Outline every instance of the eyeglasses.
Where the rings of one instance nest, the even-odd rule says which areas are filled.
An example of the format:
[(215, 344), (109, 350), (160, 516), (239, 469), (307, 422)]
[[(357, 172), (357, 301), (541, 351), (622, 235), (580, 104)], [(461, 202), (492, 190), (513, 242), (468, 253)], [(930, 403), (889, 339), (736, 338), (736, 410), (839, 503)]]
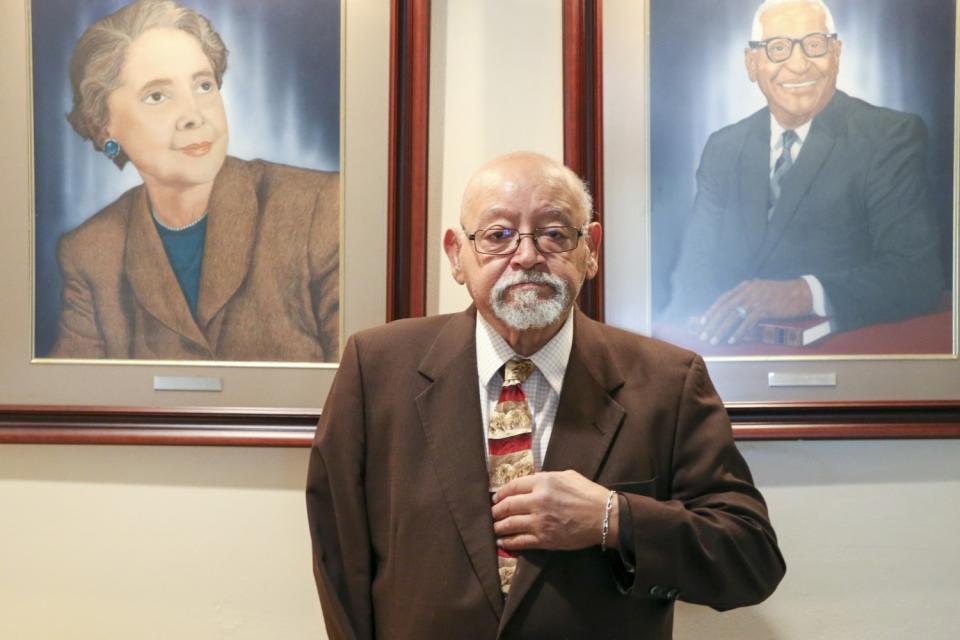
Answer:
[(799, 43), (805, 56), (809, 58), (816, 58), (823, 57), (828, 52), (830, 40), (837, 39), (837, 33), (810, 33), (802, 38), (796, 39), (779, 36), (760, 41), (751, 40), (747, 43), (751, 49), (764, 48), (768, 59), (774, 63), (782, 63), (791, 57), (795, 44)]
[(471, 240), (477, 253), (489, 255), (505, 255), (514, 253), (519, 247), (521, 241), (524, 236), (529, 236), (540, 253), (560, 253), (572, 251), (579, 245), (579, 239), (586, 234), (582, 229), (568, 226), (536, 227), (531, 233), (521, 233), (516, 229), (500, 227), (495, 227), (487, 229), (479, 229), (473, 233), (467, 233), (466, 237)]

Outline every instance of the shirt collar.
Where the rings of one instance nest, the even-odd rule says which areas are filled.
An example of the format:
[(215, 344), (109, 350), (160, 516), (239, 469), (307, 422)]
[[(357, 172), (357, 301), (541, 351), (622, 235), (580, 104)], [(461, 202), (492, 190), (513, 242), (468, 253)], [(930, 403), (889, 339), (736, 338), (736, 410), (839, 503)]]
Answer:
[[(563, 379), (572, 348), (573, 338), (573, 315), (572, 308), (566, 320), (558, 332), (540, 349), (529, 357), (534, 364), (557, 394), (561, 392)], [(478, 375), (481, 383), (487, 385), (505, 363), (517, 355), (500, 334), (478, 312), (476, 327), (476, 336)]]
[[(782, 133), (786, 130), (777, 120), (771, 113), (770, 118), (771, 128), (770, 149), (778, 151), (782, 148)], [(797, 147), (802, 146), (809, 132), (812, 123), (812, 119), (792, 130), (798, 135)]]

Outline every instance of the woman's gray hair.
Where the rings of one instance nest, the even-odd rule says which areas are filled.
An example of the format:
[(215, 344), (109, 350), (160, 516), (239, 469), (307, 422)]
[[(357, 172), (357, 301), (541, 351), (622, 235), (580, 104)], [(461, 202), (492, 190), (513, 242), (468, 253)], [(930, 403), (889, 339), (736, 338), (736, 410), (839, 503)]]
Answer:
[[(91, 141), (97, 150), (102, 150), (104, 132), (109, 120), (108, 96), (120, 85), (120, 78), (129, 45), (146, 31), (156, 28), (172, 28), (181, 30), (195, 37), (212, 66), (216, 81), (219, 87), (226, 69), (228, 52), (222, 40), (207, 19), (193, 10), (179, 5), (173, 0), (138, 0), (99, 20), (85, 31), (75, 47), (71, 58), (69, 71), (73, 95), (73, 108), (66, 118), (80, 136)], [(123, 150), (113, 162), (122, 169), (128, 159)]]

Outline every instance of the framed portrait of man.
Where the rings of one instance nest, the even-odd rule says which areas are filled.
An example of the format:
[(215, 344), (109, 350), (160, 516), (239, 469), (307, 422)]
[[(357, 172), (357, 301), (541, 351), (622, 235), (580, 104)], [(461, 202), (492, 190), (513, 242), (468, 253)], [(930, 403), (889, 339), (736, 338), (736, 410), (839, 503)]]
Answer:
[[(884, 398), (863, 372), (953, 367), (956, 361), (956, 148), (955, 141), (956, 3), (952, 0), (926, 0), (905, 4), (893, 0), (651, 1), (634, 3), (604, 2), (603, 47), (606, 321), (684, 345), (707, 356), (725, 397), (731, 400)], [(927, 397), (954, 397), (936, 378), (918, 392)]]
[[(651, 62), (651, 193), (653, 313), (658, 330), (675, 339), (688, 335), (721, 355), (731, 348), (749, 353), (813, 352), (818, 354), (949, 353), (951, 346), (949, 290), (952, 260), (954, 18), (952, 2), (895, 2), (773, 3), (756, 19), (753, 3), (715, 2), (701, 7), (712, 14), (706, 21), (680, 20), (683, 3), (651, 2)], [(788, 125), (797, 130), (787, 164), (778, 162)], [(729, 25), (726, 40), (717, 34), (717, 25)], [(675, 108), (685, 103), (698, 105), (693, 111)], [(707, 87), (713, 98), (698, 101)], [(747, 42), (742, 36), (754, 20)]]

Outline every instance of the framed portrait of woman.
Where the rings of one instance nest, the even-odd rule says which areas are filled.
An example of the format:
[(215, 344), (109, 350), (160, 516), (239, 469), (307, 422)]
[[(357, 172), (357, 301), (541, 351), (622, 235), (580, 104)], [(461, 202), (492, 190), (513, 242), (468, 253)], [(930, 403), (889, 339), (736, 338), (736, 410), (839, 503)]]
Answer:
[(336, 362), (339, 344), (340, 131), (340, 1), (290, 0), (272, 4), (210, 0), (65, 1), (33, 0), (31, 7), (32, 42), (33, 84), (35, 219), (35, 357), (69, 359)]
[(392, 91), (390, 67), (394, 35), (390, 3), (351, 3), (332, 0), (3, 0), (8, 19), (3, 25), (5, 143), (23, 151), (3, 157), (4, 218), (5, 306), (1, 405), (35, 407), (203, 408), (218, 420), (231, 413), (252, 424), (277, 422), (266, 413), (305, 410), (301, 422), (313, 420), (332, 380), (346, 335), (384, 321), (387, 295), (387, 210)]

